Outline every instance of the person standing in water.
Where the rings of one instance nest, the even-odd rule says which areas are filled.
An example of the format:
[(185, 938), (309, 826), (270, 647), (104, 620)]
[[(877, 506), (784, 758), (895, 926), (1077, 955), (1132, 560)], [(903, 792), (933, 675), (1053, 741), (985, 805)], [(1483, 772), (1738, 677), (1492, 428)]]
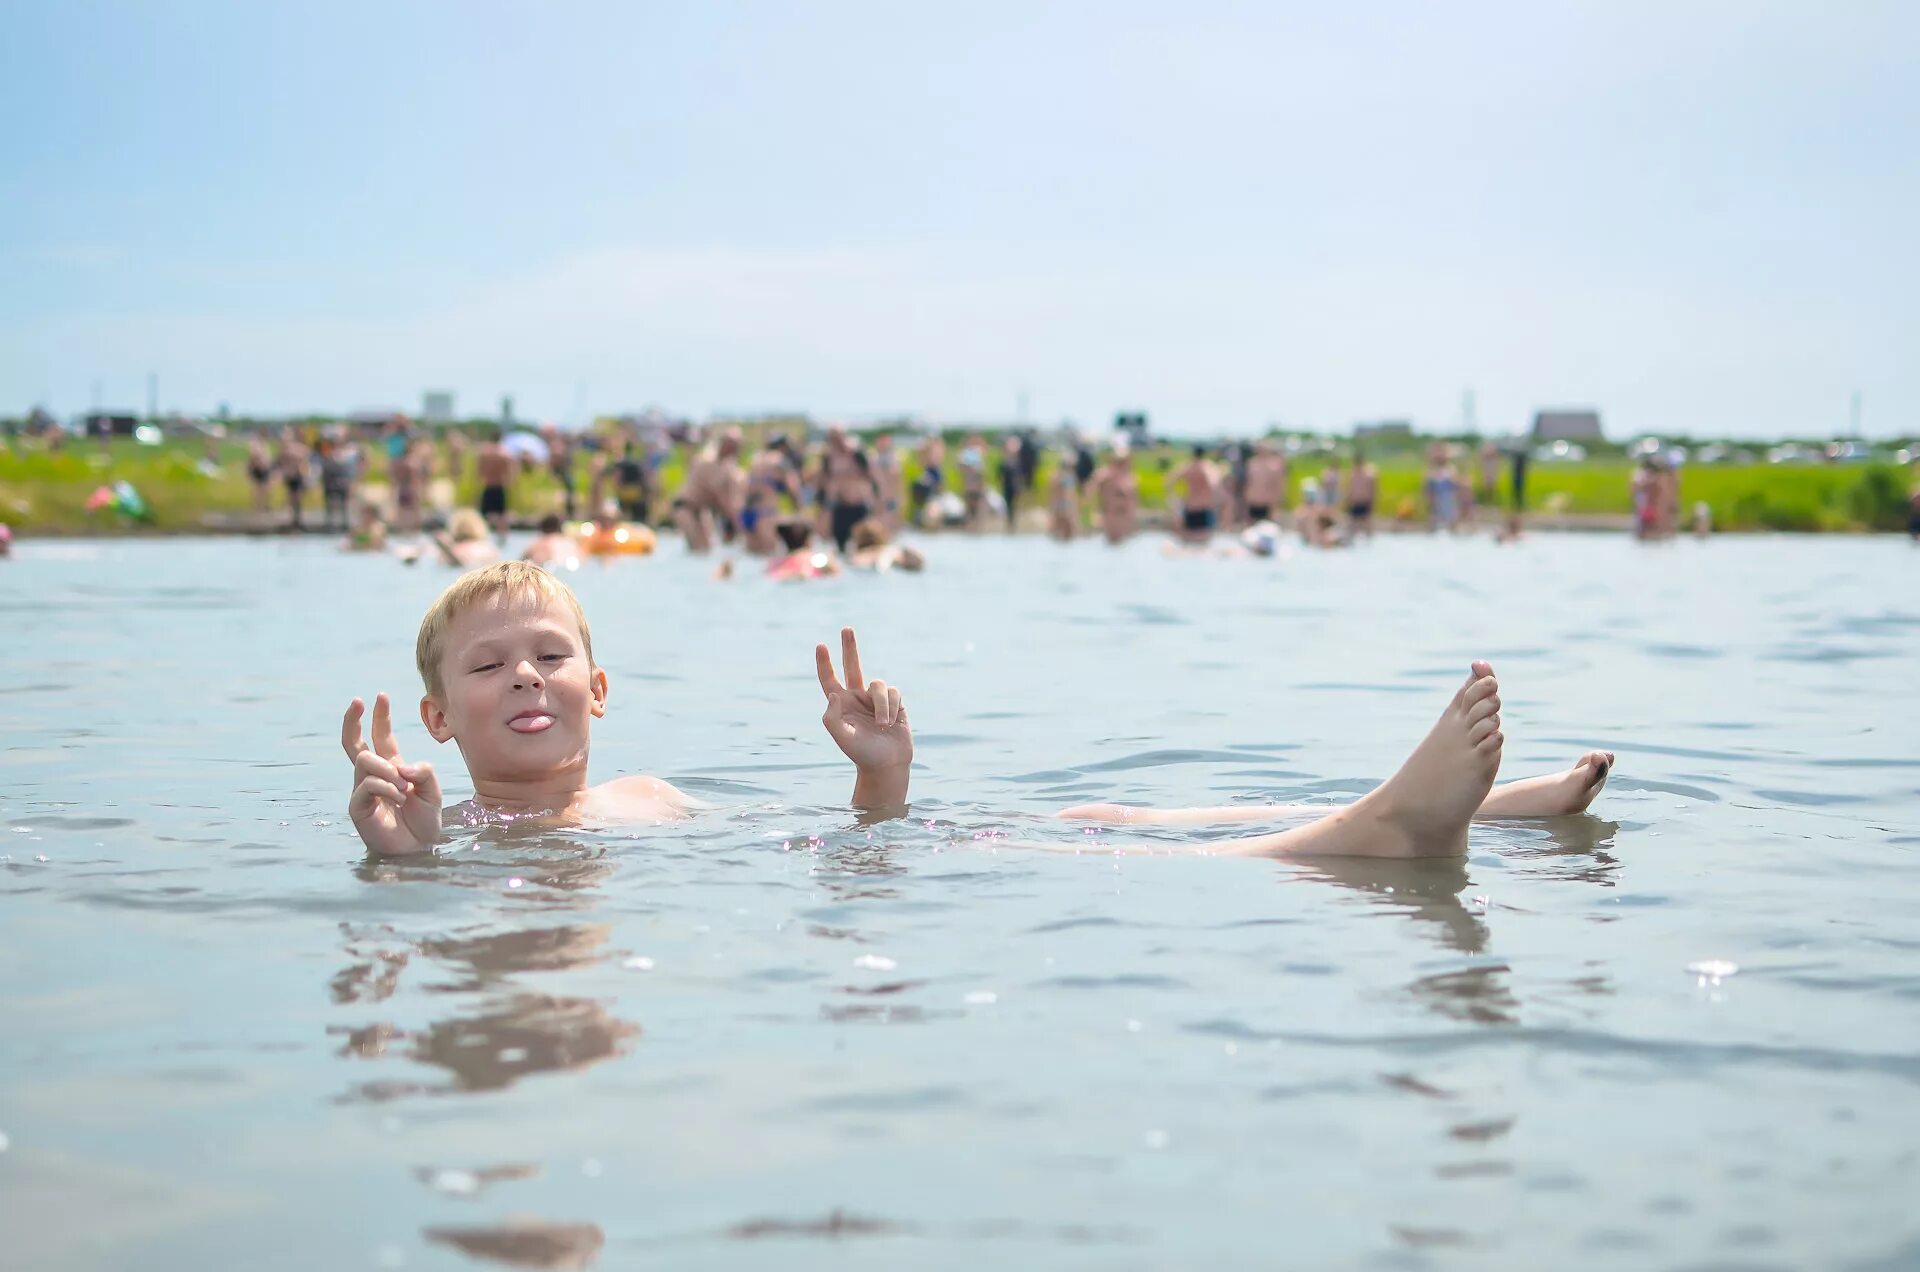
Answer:
[(1176, 537), (1193, 544), (1205, 544), (1218, 524), (1219, 506), (1224, 493), (1224, 486), (1219, 472), (1209, 460), (1205, 446), (1195, 445), (1186, 464), (1175, 473), (1170, 484), (1180, 488), (1182, 495), (1182, 522)]
[(1092, 491), (1100, 511), (1102, 532), (1109, 544), (1116, 545), (1131, 537), (1137, 526), (1139, 497), (1137, 476), (1134, 472), (1129, 451), (1124, 443), (1117, 443), (1092, 479)]
[(713, 445), (702, 450), (689, 466), (685, 483), (678, 501), (677, 520), (690, 551), (705, 552), (712, 546), (713, 529), (717, 526), (723, 542), (731, 542), (734, 536), (742, 502), (742, 473), (738, 463), (743, 438), (737, 429), (727, 428), (722, 431)]
[(252, 489), (256, 514), (266, 514), (270, 508), (270, 491), (275, 467), (273, 458), (264, 430), (256, 430), (249, 441), (247, 453), (247, 472)]
[(1363, 452), (1356, 446), (1353, 456), (1352, 473), (1348, 488), (1349, 541), (1363, 533), (1370, 537), (1373, 533), (1372, 516), (1377, 499), (1378, 473), (1374, 465), (1365, 459)]
[(1287, 507), (1287, 463), (1285, 457), (1278, 453), (1271, 441), (1262, 439), (1254, 443), (1246, 465), (1244, 498), (1246, 519), (1251, 523), (1274, 520)]
[(868, 458), (854, 445), (843, 427), (835, 426), (828, 430), (826, 446), (819, 463), (818, 480), (821, 501), (828, 513), (828, 528), (837, 547), (843, 555), (847, 550), (853, 528), (869, 516), (879, 498)]
[(1060, 542), (1072, 541), (1078, 532), (1080, 520), (1080, 501), (1073, 475), (1065, 463), (1056, 466), (1050, 480), (1048, 516), (1049, 535)]
[(480, 448), (476, 458), (476, 475), (481, 487), (478, 506), (479, 513), (500, 540), (504, 541), (509, 529), (509, 488), (513, 477), (514, 461), (501, 444), (497, 435), (490, 434)]
[(354, 483), (353, 463), (344, 443), (339, 437), (321, 440), (319, 451), (320, 478), (323, 496), (323, 529), (327, 532), (345, 532), (348, 528), (348, 507)]
[(1330, 518), (1337, 515), (1337, 510), (1343, 506), (1342, 497), (1344, 483), (1341, 457), (1336, 452), (1329, 459), (1320, 476), (1321, 505)]
[(1644, 541), (1654, 538), (1656, 525), (1653, 461), (1652, 456), (1643, 456), (1630, 477), (1629, 490), (1633, 519), (1633, 532), (1636, 539)]
[(1492, 440), (1483, 442), (1479, 450), (1479, 485), (1476, 502), (1495, 513), (1500, 506), (1499, 491), (1501, 460), (1499, 449)]
[(977, 529), (986, 507), (986, 441), (981, 435), (975, 434), (966, 439), (958, 457), (967, 525), (968, 529)]
[(746, 550), (757, 555), (767, 555), (780, 550), (777, 524), (783, 512), (782, 501), (783, 495), (799, 508), (802, 500), (791, 457), (790, 445), (784, 436), (778, 436), (749, 461), (740, 524)]
[(874, 437), (870, 459), (870, 467), (879, 502), (878, 515), (890, 534), (897, 534), (902, 527), (904, 515), (905, 481), (900, 455), (895, 447), (893, 436), (883, 432)]
[(945, 471), (946, 451), (944, 439), (937, 433), (927, 437), (918, 448), (917, 457), (922, 472), (911, 485), (912, 506), (909, 517), (916, 526), (924, 525), (926, 509), (930, 502), (945, 489)]
[(1021, 491), (1022, 449), (1019, 437), (1010, 433), (1003, 441), (1000, 458), (999, 479), (1007, 529), (1010, 533), (1016, 529), (1018, 504)]
[(275, 458), (275, 467), (285, 488), (290, 527), (297, 530), (303, 529), (302, 504), (309, 473), (310, 451), (294, 428), (289, 427), (282, 433)]
[(1424, 487), (1427, 500), (1430, 532), (1436, 532), (1443, 528), (1452, 531), (1458, 529), (1459, 513), (1459, 482), (1449, 443), (1435, 441), (1429, 449), (1429, 459), (1424, 478)]
[(620, 456), (612, 466), (613, 497), (627, 520), (640, 524), (650, 524), (652, 485), (649, 467), (636, 442), (629, 438), (623, 445)]

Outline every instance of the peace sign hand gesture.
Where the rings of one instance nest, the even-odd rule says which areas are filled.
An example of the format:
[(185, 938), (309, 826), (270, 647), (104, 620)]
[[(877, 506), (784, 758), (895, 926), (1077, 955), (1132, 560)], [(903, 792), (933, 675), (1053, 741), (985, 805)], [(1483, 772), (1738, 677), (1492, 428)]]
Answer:
[(842, 664), (847, 678), (844, 685), (836, 674), (827, 645), (816, 646), (816, 670), (827, 704), (821, 721), (831, 737), (858, 769), (853, 804), (863, 807), (904, 805), (913, 753), (912, 733), (899, 690), (879, 680), (865, 682), (854, 630), (850, 626), (842, 631)]
[(355, 697), (343, 717), (342, 746), (354, 764), (355, 783), (349, 802), (349, 815), (367, 848), (386, 856), (430, 852), (440, 838), (442, 794), (430, 763), (408, 764), (402, 759), (392, 731), (389, 698), (383, 693), (376, 696), (372, 721), (372, 747), (362, 741), (361, 722), (365, 707), (363, 701)]

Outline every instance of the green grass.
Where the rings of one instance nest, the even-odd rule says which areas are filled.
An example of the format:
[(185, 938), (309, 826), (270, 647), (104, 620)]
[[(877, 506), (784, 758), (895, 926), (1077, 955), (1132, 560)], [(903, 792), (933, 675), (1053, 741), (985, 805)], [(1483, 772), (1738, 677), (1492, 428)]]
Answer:
[[(253, 507), (242, 444), (218, 442), (211, 453), (219, 469), (210, 476), (198, 467), (206, 452), (202, 442), (178, 441), (152, 447), (118, 439), (103, 451), (95, 442), (71, 441), (59, 453), (17, 442), (0, 448), (0, 519), (31, 533), (80, 533), (125, 530), (187, 533), (201, 528), (207, 514), (244, 515)], [(1887, 464), (1746, 465), (1687, 465), (1679, 483), (1684, 521), (1697, 501), (1709, 504), (1717, 529), (1816, 531), (1898, 530), (1907, 524), (1909, 477)], [(1534, 463), (1529, 470), (1528, 501), (1531, 512), (1627, 515), (1632, 464), (1624, 459), (1598, 459), (1574, 463)], [(1389, 520), (1402, 510), (1419, 517), (1421, 470), (1413, 457), (1393, 457), (1380, 464), (1380, 516)], [(1168, 478), (1183, 455), (1176, 448), (1157, 448), (1135, 457), (1143, 504), (1150, 509), (1166, 506)], [(95, 488), (121, 480), (130, 482), (148, 503), (149, 518), (138, 523), (110, 509), (90, 512), (84, 506)], [(527, 511), (558, 505), (558, 489), (543, 469), (522, 474), (515, 487), (516, 508)], [(1294, 461), (1290, 480), (1297, 499), (1300, 482), (1324, 469), (1325, 460), (1317, 456)], [(684, 479), (684, 458), (676, 455), (660, 470), (661, 486), (670, 496)], [(470, 507), (478, 493), (470, 472), (455, 494), (459, 503)], [(1044, 491), (1059, 460), (1050, 452), (1040, 465), (1038, 485)], [(909, 482), (918, 475), (918, 465), (910, 454), (903, 460)], [(317, 516), (319, 491), (309, 488), (306, 506)], [(958, 489), (958, 466), (949, 460), (948, 485)], [(997, 456), (988, 477), (997, 486)], [(277, 510), (282, 493), (276, 482), (273, 495)]]

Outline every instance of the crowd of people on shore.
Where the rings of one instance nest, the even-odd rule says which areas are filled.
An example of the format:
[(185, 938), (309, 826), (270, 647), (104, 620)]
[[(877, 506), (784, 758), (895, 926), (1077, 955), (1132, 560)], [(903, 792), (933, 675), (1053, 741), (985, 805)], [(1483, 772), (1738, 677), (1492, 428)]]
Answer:
[[(1147, 527), (1139, 464), (1125, 441), (1101, 454), (1088, 442), (1069, 438), (1048, 463), (1033, 433), (1011, 432), (994, 445), (982, 434), (917, 439), (910, 464), (895, 436), (881, 433), (866, 441), (836, 426), (814, 444), (779, 433), (752, 447), (740, 428), (715, 428), (703, 439), (632, 433), (586, 439), (549, 427), (513, 448), (497, 434), (478, 438), (450, 429), (436, 439), (395, 422), (375, 441), (341, 432), (259, 432), (249, 441), (247, 465), (257, 514), (269, 518), (278, 493), (289, 528), (309, 528), (307, 494), (320, 492), (320, 530), (348, 533), (350, 547), (384, 547), (389, 534), (412, 538), (431, 528), (444, 558), (475, 564), (519, 517), (546, 516), (536, 547), (545, 554), (568, 522), (570, 541), (614, 552), (652, 550), (656, 527), (670, 527), (694, 553), (725, 547), (764, 557), (815, 556), (815, 539), (844, 558), (887, 547), (907, 529), (1041, 529), (1059, 541), (1094, 534), (1119, 544)], [(1228, 535), (1227, 550), (1270, 554), (1291, 535), (1310, 547), (1340, 547), (1374, 534), (1380, 496), (1379, 472), (1359, 447), (1332, 455), (1296, 483), (1289, 454), (1270, 439), (1218, 447), (1194, 446), (1178, 467), (1163, 459), (1161, 475), (1175, 544), (1195, 549)], [(1452, 445), (1432, 445), (1418, 501), (1403, 498), (1387, 514), (1397, 526), (1424, 522), (1434, 532), (1468, 531), (1487, 510), (1511, 506), (1501, 537), (1516, 537), (1525, 496), (1526, 459), (1485, 444), (1469, 479)], [(524, 506), (521, 477), (538, 468), (550, 477), (536, 507)], [(470, 507), (454, 509), (454, 491), (477, 491)], [(668, 491), (662, 475), (678, 468), (678, 488)]]
[[(1428, 444), (1417, 487), (1409, 493), (1402, 458), (1394, 495), (1383, 497), (1380, 471), (1360, 446), (1321, 445), (1302, 456), (1271, 438), (1139, 455), (1122, 439), (1104, 448), (1069, 433), (1047, 454), (1035, 432), (860, 436), (838, 426), (816, 439), (716, 425), (704, 430), (624, 427), (612, 433), (574, 434), (548, 424), (536, 431), (426, 429), (397, 417), (381, 428), (304, 425), (255, 430), (245, 439), (245, 470), (252, 494), (252, 528), (344, 534), (346, 547), (469, 566), (496, 560), (511, 528), (540, 525), (530, 560), (651, 553), (668, 528), (695, 554), (730, 548), (785, 563), (774, 572), (799, 578), (849, 565), (917, 569), (925, 557), (897, 540), (907, 530), (1042, 531), (1058, 541), (1096, 535), (1116, 545), (1149, 528), (1170, 532), (1169, 551), (1271, 556), (1295, 538), (1304, 548), (1341, 548), (1371, 537), (1378, 525), (1452, 535), (1489, 528), (1496, 543), (1524, 536), (1530, 454), (1525, 446)], [(1670, 540), (1682, 532), (1681, 452), (1641, 454), (1628, 478), (1631, 534), (1642, 541)], [(1908, 500), (1908, 532), (1920, 543), (1920, 463)], [(1696, 501), (1687, 520), (1696, 537), (1714, 530), (1710, 505)], [(210, 478), (225, 468), (211, 436), (198, 466)], [(123, 481), (94, 499), (139, 499)], [(1565, 515), (1564, 495), (1548, 495), (1547, 512)], [(12, 545), (0, 523), (0, 557)]]

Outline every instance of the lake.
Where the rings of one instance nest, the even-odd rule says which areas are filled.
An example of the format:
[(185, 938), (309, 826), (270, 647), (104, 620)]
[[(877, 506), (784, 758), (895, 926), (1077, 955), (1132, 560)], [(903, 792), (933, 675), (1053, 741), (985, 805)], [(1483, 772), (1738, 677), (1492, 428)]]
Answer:
[[(1920, 1238), (1920, 553), (1901, 538), (1753, 538), (1647, 547), (1610, 537), (1539, 536), (1516, 547), (1412, 537), (1274, 561), (1167, 557), (1158, 545), (932, 538), (930, 572), (775, 587), (669, 551), (572, 574), (613, 687), (594, 774), (658, 773), (719, 807), (684, 826), (592, 833), (495, 826), (459, 833), (432, 863), (368, 863), (348, 822), (338, 717), (352, 695), (396, 694), (409, 758), (433, 757), (454, 799), (466, 775), (412, 719), (414, 629), (448, 574), (293, 541), (24, 542), (0, 569), (0, 1264), (10, 1268), (943, 1267), (1915, 1267)], [(1618, 751), (1616, 774), (1588, 816), (1476, 826), (1464, 862), (1269, 862), (1191, 853), (1231, 829), (1088, 834), (1045, 813), (1090, 798), (1184, 804), (1351, 798), (1395, 768), (1479, 655), (1502, 676), (1506, 777), (1561, 768), (1590, 746)], [(845, 806), (852, 772), (822, 732), (811, 648), (853, 622), (870, 672), (902, 685), (918, 734), (912, 818), (862, 826)], [(1165, 851), (1115, 856), (1116, 838)]]

